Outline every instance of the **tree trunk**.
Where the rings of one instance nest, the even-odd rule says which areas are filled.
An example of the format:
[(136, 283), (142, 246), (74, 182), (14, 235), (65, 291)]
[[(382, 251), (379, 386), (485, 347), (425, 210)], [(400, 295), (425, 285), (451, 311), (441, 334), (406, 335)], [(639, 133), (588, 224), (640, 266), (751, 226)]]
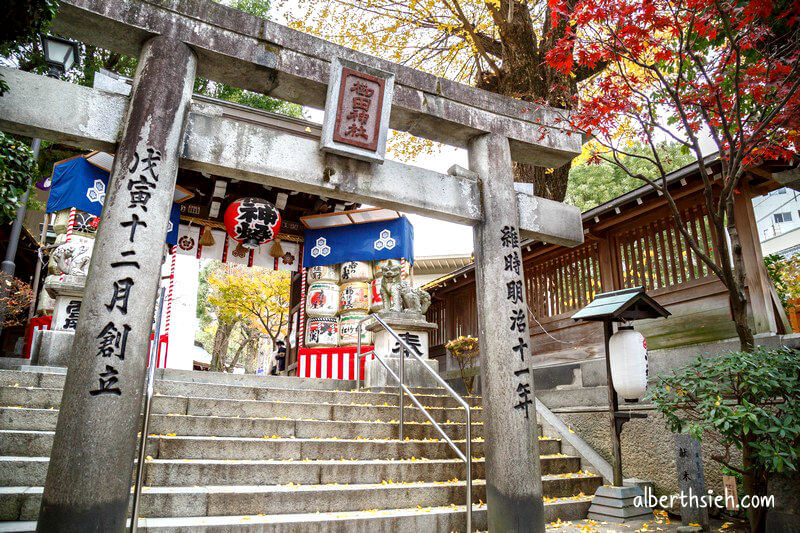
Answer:
[(248, 330), (236, 351), (230, 363), (226, 368), (226, 372), (232, 372), (236, 365), (245, 347), (249, 345), (253, 338), (254, 334), (253, 330)]
[[(759, 499), (767, 494), (767, 489), (766, 476), (763, 469), (756, 467), (752, 455), (753, 451), (746, 440), (742, 450), (743, 490), (752, 499)], [(755, 507), (751, 505), (746, 511), (750, 527), (751, 533), (763, 533), (765, 530), (766, 509), (761, 506)]]
[(216, 332), (214, 338), (212, 353), (212, 360), (210, 366), (211, 371), (219, 372), (223, 371), (227, 357), (227, 352), (234, 324), (220, 321), (218, 323)]
[[(567, 17), (562, 17), (555, 27), (551, 27), (549, 22), (545, 22), (541, 35), (537, 35), (527, 4), (516, 0), (501, 0), (499, 7), (490, 11), (500, 37), (501, 47), (498, 57), (502, 60), (499, 71), (484, 72), (475, 84), (479, 88), (532, 103), (531, 107), (541, 104), (567, 109), (577, 91), (577, 82), (548, 66), (546, 59), (547, 52), (554, 46), (560, 36), (564, 34), (568, 25)], [(562, 202), (566, 194), (570, 163), (553, 170), (520, 163), (514, 163), (514, 181), (534, 184), (534, 192), (537, 196)], [(567, 7), (572, 8), (572, 0)]]
[(513, 164), (514, 176), (514, 181), (522, 183), (533, 183), (534, 194), (541, 197), (561, 201), (565, 198), (567, 190), (568, 180), (571, 163), (562, 166), (552, 170), (541, 167), (537, 167), (530, 165), (516, 162)]
[(255, 337), (250, 343), (248, 347), (244, 365), (245, 373), (250, 374), (255, 374), (258, 368), (259, 352), (258, 348), (260, 344), (257, 333)]
[(726, 284), (729, 291), (729, 299), (734, 322), (739, 339), (741, 351), (750, 352), (755, 348), (754, 335), (748, 319), (747, 295), (745, 291), (746, 279), (746, 268), (744, 263), (742, 247), (735, 219), (732, 200), (731, 204), (727, 210), (728, 229), (731, 245), (731, 254), (733, 258), (732, 272), (730, 270), (730, 282)]
[(747, 300), (743, 289), (739, 288), (734, 288), (729, 291), (729, 299), (736, 331), (740, 341), (740, 350), (744, 352), (750, 352), (754, 350), (755, 346), (754, 335), (749, 323), (747, 309)]

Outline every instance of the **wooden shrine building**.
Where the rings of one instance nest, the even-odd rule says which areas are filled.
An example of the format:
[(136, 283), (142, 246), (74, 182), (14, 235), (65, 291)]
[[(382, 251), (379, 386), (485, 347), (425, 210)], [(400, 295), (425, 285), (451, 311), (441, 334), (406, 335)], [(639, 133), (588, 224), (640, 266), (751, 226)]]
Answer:
[[(523, 260), (528, 304), (531, 312), (530, 333), (540, 365), (589, 359), (602, 355), (602, 325), (575, 321), (570, 316), (590, 302), (596, 293), (641, 286), (672, 313), (671, 319), (637, 323), (637, 328), (645, 334), (651, 349), (689, 345), (736, 337), (725, 289), (721, 282), (691, 250), (678, 232), (665, 199), (646, 185), (582, 214), (585, 242), (576, 248), (530, 241), (523, 244)], [(751, 302), (750, 315), (756, 333), (785, 333), (791, 330), (777, 295), (765, 269), (751, 199), (785, 185), (786, 168), (775, 165), (750, 169), (736, 198), (735, 211), (747, 269), (747, 288)], [(427, 319), (441, 326), (431, 341), (431, 356), (444, 357), (446, 342), (461, 335), (478, 335), (474, 269), (470, 264), (424, 286), (434, 297)], [(668, 177), (670, 188), (692, 235), (713, 254), (711, 229), (703, 203), (703, 185), (695, 163), (672, 172)], [(720, 164), (714, 155), (706, 159), (718, 178)]]

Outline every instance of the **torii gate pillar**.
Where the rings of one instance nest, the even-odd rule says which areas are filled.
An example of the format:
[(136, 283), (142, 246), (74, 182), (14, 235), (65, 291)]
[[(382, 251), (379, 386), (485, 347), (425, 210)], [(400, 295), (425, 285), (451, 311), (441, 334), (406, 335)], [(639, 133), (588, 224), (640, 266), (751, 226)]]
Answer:
[(519, 217), (513, 180), (512, 163), (508, 139), (496, 134), (485, 134), (472, 140), (469, 146), (469, 166), (479, 176), (483, 208), (483, 221), (474, 226), (474, 235), (479, 339), (480, 343), (485, 450), (488, 523), (490, 532), (545, 532), (533, 376), (533, 360), (528, 329), (528, 312), (519, 238)]
[(37, 527), (38, 532), (124, 532), (131, 489), (132, 467), (136, 454), (142, 395), (156, 294), (178, 168), (183, 125), (194, 82), (196, 58), (187, 45), (173, 38), (158, 35), (143, 45), (121, 140), (117, 149), (87, 279), (86, 291), (71, 353)]

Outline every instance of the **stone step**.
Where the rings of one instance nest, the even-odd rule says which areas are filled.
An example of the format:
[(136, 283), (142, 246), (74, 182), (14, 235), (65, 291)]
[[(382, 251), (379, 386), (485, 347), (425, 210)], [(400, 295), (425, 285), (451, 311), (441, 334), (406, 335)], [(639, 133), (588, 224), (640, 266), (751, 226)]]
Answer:
[[(377, 420), (395, 420), (399, 418), (399, 408), (395, 405), (355, 405), (315, 403), (287, 403), (263, 401), (157, 396), (153, 398), (152, 412), (158, 414), (182, 414), (206, 416), (274, 418), (284, 418), (298, 420), (372, 421)], [(438, 422), (465, 422), (465, 411), (461, 408), (432, 408), (427, 411)], [(405, 411), (406, 420), (423, 422), (427, 420), (422, 412), (412, 405), (407, 405)], [(476, 422), (482, 421), (482, 408), (472, 408), (472, 420)]]
[[(372, 392), (365, 389), (358, 391), (293, 390), (262, 387), (251, 387), (215, 384), (202, 384), (174, 381), (157, 381), (155, 387), (156, 394), (168, 396), (182, 396), (227, 399), (235, 399), (310, 403), (315, 402), (347, 404), (353, 403), (366, 404), (378, 404), (389, 403), (396, 406), (398, 400), (398, 395), (395, 389), (381, 392)], [(415, 396), (425, 405), (441, 407), (446, 406), (457, 407), (457, 401), (440, 389), (436, 394), (415, 392)], [(481, 398), (476, 396), (464, 398), (470, 406), (481, 406)]]
[[(396, 389), (373, 391), (362, 389), (356, 393), (354, 381), (345, 381), (277, 376), (250, 375), (187, 371), (171, 369), (158, 369), (156, 373), (155, 391), (163, 395), (242, 399), (295, 401), (299, 395), (308, 398), (318, 399), (327, 403), (335, 403), (331, 398), (343, 396), (343, 403), (351, 403), (350, 394), (368, 398), (367, 402), (357, 403), (384, 403), (386, 397), (397, 396)], [(40, 371), (40, 367), (33, 367), (34, 370), (18, 371), (0, 370), (0, 387), (9, 386), (22, 387), (63, 388), (65, 373), (61, 372)], [(439, 401), (455, 402), (442, 388), (413, 388), (413, 392), (419, 397), (429, 396), (431, 403), (423, 402), (432, 405)], [(481, 399), (478, 395), (464, 398), (471, 405), (481, 406)]]
[[(325, 438), (329, 437), (395, 439), (399, 437), (399, 425), (397, 421), (325, 421), (227, 417), (153, 414), (150, 419), (149, 432), (155, 434), (174, 433), (178, 435), (258, 437), (277, 435), (283, 437)], [(0, 407), (0, 429), (21, 430), (55, 430), (58, 411), (50, 409), (37, 409)], [(427, 422), (406, 422), (403, 435), (413, 439), (440, 438), (440, 434), (433, 425)], [(461, 423), (442, 424), (443, 429), (450, 438), (465, 439), (465, 425)], [(477, 422), (472, 425), (472, 438), (483, 437), (483, 423)]]
[[(203, 516), (269, 515), (317, 512), (347, 512), (403, 508), (447, 506), (465, 500), (465, 485), (463, 481), (438, 482), (332, 485), (260, 485), (180, 487), (144, 487), (141, 499), (141, 517), (180, 517)], [(0, 520), (33, 520), (37, 517), (43, 487), (0, 487)], [(473, 502), (485, 501), (485, 482), (481, 479), (473, 481)], [(543, 486), (550, 482), (549, 476), (543, 476)]]
[(63, 388), (65, 377), (65, 373), (38, 372), (34, 371), (0, 370), (0, 386), (33, 387), (56, 388)]
[[(267, 515), (263, 514), (234, 516), (153, 518), (140, 518), (139, 529), (146, 532), (171, 533), (202, 532), (232, 532), (307, 533), (340, 533), (344, 531), (355, 533), (405, 533), (411, 531), (463, 531), (465, 526), (464, 505), (434, 507), (326, 513), (310, 513)], [(544, 503), (545, 522), (576, 520), (584, 517), (591, 502), (587, 498), (579, 500), (564, 500)], [(36, 531), (36, 521), (0, 523), (0, 531)], [(473, 505), (473, 527), (477, 530), (486, 530), (486, 505)]]
[[(199, 384), (187, 382), (158, 381), (155, 386), (156, 396), (163, 396), (239, 400), (253, 400), (294, 403), (318, 403), (348, 405), (352, 404), (373, 405), (397, 405), (399, 400), (397, 392), (359, 392), (276, 389), (260, 387), (247, 387), (216, 384)], [(60, 387), (41, 387), (16, 383), (0, 386), (0, 405), (18, 405), (43, 408), (58, 407), (62, 391)], [(416, 394), (417, 399), (425, 406), (458, 408), (459, 404), (450, 396), (438, 394)], [(464, 399), (473, 407), (481, 407), (481, 397), (469, 397)], [(410, 404), (411, 400), (406, 398), (406, 405)]]
[[(399, 418), (399, 409), (396, 402), (397, 397), (393, 397), (394, 404), (387, 401), (381, 404), (335, 403), (312, 403), (210, 398), (175, 396), (154, 396), (152, 406), (152, 412), (158, 414), (176, 414), (229, 416), (271, 418), (279, 417), (300, 420), (391, 420)], [(61, 389), (13, 387), (0, 387), (0, 406), (51, 409), (59, 408)], [(438, 422), (453, 421), (462, 423), (465, 419), (465, 412), (464, 408), (427, 406), (429, 414)], [(425, 415), (409, 402), (405, 407), (406, 418), (411, 421), (426, 421)], [(482, 409), (475, 406), (472, 410), (472, 419), (477, 422), (482, 420)]]
[[(454, 456), (453, 451), (446, 442), (434, 441), (363, 440), (349, 439), (304, 439), (168, 436), (159, 436), (148, 439), (157, 446), (157, 458), (170, 459), (259, 459), (263, 458), (300, 460), (307, 459), (345, 459), (364, 460), (380, 458), (401, 459), (421, 458), (436, 459), (450, 458)], [(483, 442), (473, 442), (472, 455), (477, 458), (483, 456)], [(455, 443), (463, 449), (463, 443)]]
[(27, 408), (15, 407), (0, 407), (0, 430), (44, 430), (55, 431), (58, 414), (58, 410), (54, 409)]
[[(315, 461), (237, 460), (152, 459), (147, 461), (145, 468), (145, 486), (209, 485), (277, 484), (298, 483), (305, 485), (335, 483), (378, 483), (391, 480), (398, 482), (423, 481), (437, 481), (464, 477), (464, 465), (460, 459), (446, 459), (421, 461), (381, 460), (343, 461), (320, 460)], [(48, 457), (1, 456), (0, 461), (0, 486), (44, 485), (48, 462)], [(580, 458), (563, 456), (544, 456), (540, 458), (543, 475), (562, 474), (577, 471), (580, 467)], [(473, 478), (484, 478), (484, 461), (476, 458), (473, 462)], [(546, 490), (545, 496), (551, 496)]]
[(49, 458), (53, 442), (54, 431), (14, 430), (0, 430), (0, 456), (23, 456), (38, 457), (45, 456)]
[[(399, 459), (422, 458), (434, 459), (451, 458), (455, 456), (448, 443), (441, 441), (417, 441), (338, 439), (303, 439), (171, 436), (161, 435), (149, 439), (150, 448), (156, 448), (158, 455), (151, 456), (166, 459), (194, 458), (199, 459), (261, 459), (265, 458), (301, 460), (306, 458), (311, 459), (353, 459), (357, 460), (383, 458)], [(560, 453), (560, 441), (555, 439), (540, 439), (540, 454), (547, 455)], [(472, 457), (483, 457), (483, 440), (473, 440), (472, 449)], [(456, 445), (463, 450), (464, 441), (455, 441)]]
[[(454, 453), (445, 441), (410, 440), (406, 441), (388, 440), (272, 438), (188, 436), (157, 435), (148, 437), (146, 454), (159, 459), (262, 459), (266, 458), (283, 460), (324, 459), (349, 459), (358, 460), (381, 459), (445, 459), (454, 457)], [(0, 430), (0, 456), (50, 456), (54, 431), (10, 430)], [(543, 438), (539, 442), (541, 455), (552, 455), (560, 452), (560, 440)], [(483, 441), (479, 438), (472, 443), (472, 457), (483, 457)], [(456, 445), (463, 450), (464, 441), (456, 441)]]

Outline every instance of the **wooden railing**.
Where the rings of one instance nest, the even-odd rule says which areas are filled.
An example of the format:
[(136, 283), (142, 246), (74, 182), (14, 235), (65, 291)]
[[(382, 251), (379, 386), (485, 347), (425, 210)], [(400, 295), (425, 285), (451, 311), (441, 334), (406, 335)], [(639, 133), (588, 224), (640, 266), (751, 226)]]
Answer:
[[(674, 220), (664, 200), (627, 211), (616, 217), (585, 223), (585, 244), (574, 248), (551, 245), (536, 245), (523, 254), (526, 293), (530, 312), (530, 332), (537, 354), (560, 354), (570, 358), (597, 357), (602, 350), (602, 329), (591, 323), (576, 323), (571, 316), (591, 301), (597, 293), (638, 286), (642, 286), (673, 313), (669, 320), (657, 322), (642, 321), (636, 327), (648, 336), (648, 345), (657, 348), (712, 341), (737, 336), (731, 318), (726, 289), (708, 266), (690, 246)], [(477, 315), (474, 278), (471, 272), (464, 280), (434, 291), (434, 303), (427, 317), (440, 326), (431, 341), (432, 348), (460, 335), (477, 335)], [(702, 189), (696, 187), (676, 200), (686, 232), (698, 245), (701, 252), (720, 264), (721, 260), (714, 246), (714, 230), (704, 209)], [(737, 227), (740, 237), (752, 256), (748, 259), (753, 266), (762, 261), (749, 196), (737, 197)], [(800, 332), (800, 312), (791, 312), (793, 329)]]

